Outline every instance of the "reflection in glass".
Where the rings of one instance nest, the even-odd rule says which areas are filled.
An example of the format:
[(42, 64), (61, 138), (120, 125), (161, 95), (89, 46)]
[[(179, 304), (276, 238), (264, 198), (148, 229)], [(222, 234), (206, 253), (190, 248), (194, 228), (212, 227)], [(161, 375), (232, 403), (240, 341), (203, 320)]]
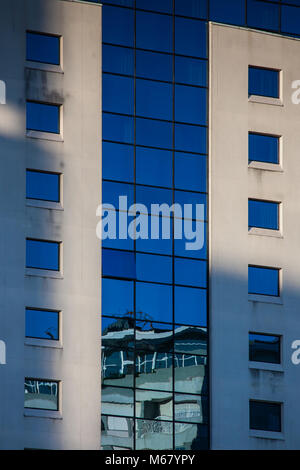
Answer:
[(155, 420), (148, 420), (136, 419), (136, 450), (168, 450), (172, 449), (173, 445), (173, 426), (172, 422)]
[(136, 182), (139, 184), (170, 187), (172, 186), (172, 152), (163, 150), (137, 147), (136, 150)]
[(172, 17), (170, 16), (138, 11), (136, 13), (136, 47), (140, 48), (166, 52), (172, 52)]
[(26, 239), (26, 267), (30, 268), (50, 270), (53, 271), (58, 271), (60, 268), (60, 243), (56, 242), (51, 242), (42, 240)]
[(180, 352), (190, 354), (207, 355), (207, 328), (199, 328), (187, 326), (176, 326), (174, 333), (174, 348), (175, 352)]
[(36, 131), (53, 133), (58, 134), (60, 131), (60, 106), (58, 105), (48, 104), (36, 102), (28, 101), (26, 103), (26, 129)]
[(173, 404), (172, 393), (168, 393), (159, 391), (147, 390), (136, 390), (136, 417), (139, 418), (149, 419), (164, 420), (172, 420), (173, 416)]
[(25, 325), (25, 336), (29, 338), (35, 338), (51, 340), (59, 340), (59, 312), (47, 310), (26, 308)]
[(129, 312), (133, 313), (134, 287), (132, 281), (121, 280), (113, 279), (108, 279), (102, 278), (102, 314), (112, 316), (126, 316)]
[(208, 425), (199, 424), (175, 423), (175, 450), (206, 450), (209, 448)]
[(175, 152), (175, 187), (178, 189), (183, 189), (187, 190), (194, 191), (206, 192), (206, 164), (207, 162), (206, 157), (197, 155)]
[(207, 265), (206, 261), (177, 258), (175, 258), (175, 264), (174, 268), (175, 272), (175, 282), (176, 284), (193, 286), (198, 287), (206, 287), (207, 282), (206, 280), (207, 274), (206, 275)]
[(249, 162), (253, 161), (257, 161), (269, 163), (278, 164), (279, 162), (279, 137), (275, 136), (255, 133), (249, 133), (248, 146), (248, 156)]
[(207, 423), (208, 419), (208, 398), (204, 396), (193, 395), (187, 394), (175, 394), (175, 415), (174, 417), (175, 421), (191, 422), (196, 423)]
[(268, 295), (275, 296), (279, 296), (279, 269), (275, 268), (270, 268), (255, 266), (248, 266), (248, 293), (253, 294)]
[(152, 1), (146, 0), (136, 0), (136, 8), (161, 12), (168, 13), (172, 13), (173, 4), (173, 0), (166, 0), (160, 1), (162, 0), (150, 0)]
[(119, 415), (132, 417), (134, 413), (134, 397), (133, 390), (125, 388), (114, 387), (103, 385), (102, 387), (101, 396), (102, 406), (101, 410), (102, 414)]
[(58, 401), (58, 393), (59, 384), (57, 381), (41, 380), (29, 378), (25, 378), (24, 399), (24, 408), (39, 409), (57, 411), (59, 406)]
[(141, 312), (150, 316), (154, 321), (172, 322), (172, 287), (167, 285), (152, 284), (148, 283), (138, 282), (136, 284), (136, 308), (137, 312)]
[(207, 376), (206, 363), (206, 357), (198, 356), (190, 354), (180, 354), (176, 353), (174, 359), (174, 369), (175, 391), (177, 392), (197, 394), (207, 394), (208, 380)]
[(295, 34), (299, 35), (300, 33), (300, 9), (295, 7), (291, 6), (282, 5), (281, 15), (281, 26), (282, 32), (292, 33)]
[(223, 0), (210, 0), (210, 18), (212, 21), (216, 21), (224, 23), (234, 24), (239, 25), (245, 25), (245, 0), (226, 0), (226, 2)]
[(262, 430), (266, 431), (277, 432), (281, 432), (281, 403), (269, 402), (258, 401), (254, 400), (250, 400), (249, 407), (250, 429)]
[(207, 322), (207, 291), (203, 289), (192, 288), (175, 286), (175, 323), (198, 326), (206, 326)]
[(279, 203), (267, 201), (260, 200), (256, 200), (248, 199), (248, 224), (249, 228), (254, 227), (269, 229), (274, 230), (279, 230)]
[(59, 202), (60, 198), (60, 175), (56, 173), (45, 172), (33, 170), (26, 170), (26, 198), (31, 199), (42, 200), (46, 201)]
[[(172, 391), (173, 385), (173, 356), (167, 352), (162, 352), (164, 348), (162, 344), (158, 346), (161, 352), (151, 352), (140, 350), (137, 344), (136, 355), (136, 387), (139, 388), (157, 390)], [(165, 349), (169, 348), (167, 344)], [(151, 346), (154, 348), (155, 344)]]
[(60, 61), (60, 38), (57, 36), (37, 33), (35, 32), (26, 32), (26, 60), (50, 64), (59, 65)]
[[(186, 242), (190, 242), (191, 241), (185, 238), (185, 237), (182, 239), (174, 240), (175, 257), (176, 256), (190, 257), (194, 258), (203, 259), (207, 258), (207, 223), (205, 222), (201, 222), (197, 221), (197, 224), (203, 224), (199, 226), (199, 232), (204, 233), (204, 242), (203, 247), (200, 248), (196, 250), (187, 250), (186, 247)], [(196, 230), (196, 225), (195, 227), (196, 222), (194, 222), (193, 225), (193, 230)]]
[(269, 4), (256, 0), (247, 0), (247, 22), (248, 26), (256, 28), (261, 28), (273, 30), (278, 32), (279, 26), (279, 5), (273, 4)]
[(142, 145), (146, 146), (163, 148), (168, 149), (172, 149), (172, 123), (153, 120), (153, 119), (140, 118), (136, 118), (136, 141), (137, 145)]
[(172, 258), (167, 256), (154, 255), (150, 254), (142, 254), (136, 253), (136, 259), (137, 279), (143, 281), (148, 281), (164, 283), (172, 283)]
[(205, 19), (206, 17), (207, 19), (207, 0), (189, 0), (188, 2), (185, 0), (175, 0), (175, 14), (178, 15), (186, 16)]
[[(164, 223), (167, 223), (170, 228), (170, 237), (165, 239), (162, 238), (162, 227), (163, 227), (162, 223), (163, 219), (160, 216), (157, 224), (158, 226), (158, 239), (149, 238), (145, 240), (141, 239), (136, 239), (136, 251), (142, 251), (152, 253), (156, 253), (170, 255), (172, 254), (172, 242), (173, 244), (172, 236), (173, 238), (172, 231), (172, 222), (164, 217)], [(148, 219), (148, 224), (149, 232), (150, 234), (151, 222), (151, 217), (149, 214)]]
[(252, 361), (271, 363), (280, 364), (280, 336), (266, 335), (258, 333), (249, 333), (249, 360)]
[(279, 72), (278, 70), (263, 68), (261, 67), (249, 66), (248, 83), (249, 89), (248, 91), (249, 95), (256, 95), (277, 98), (279, 97)]
[(102, 249), (102, 272), (103, 276), (111, 276), (115, 277), (124, 278), (135, 279), (136, 275), (135, 257), (134, 253), (118, 250), (106, 249)]
[(127, 196), (127, 207), (133, 204), (134, 200), (134, 185), (129, 184), (114, 182), (102, 181), (102, 194), (103, 208), (107, 204), (113, 205), (117, 210), (119, 207), (119, 196)]
[(134, 420), (129, 418), (124, 417), (110, 416), (102, 416), (101, 421), (101, 445), (102, 450), (129, 450), (133, 449), (133, 438)]

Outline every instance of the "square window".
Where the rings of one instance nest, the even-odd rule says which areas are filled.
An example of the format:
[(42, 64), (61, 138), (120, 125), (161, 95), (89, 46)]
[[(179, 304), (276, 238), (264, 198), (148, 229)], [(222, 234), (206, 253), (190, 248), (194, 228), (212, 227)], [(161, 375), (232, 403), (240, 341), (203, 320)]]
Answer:
[(32, 199), (55, 202), (60, 202), (60, 174), (33, 170), (26, 170), (26, 199)]
[(261, 401), (251, 400), (249, 401), (250, 423), (250, 429), (277, 432), (281, 432), (281, 403), (267, 402)]
[(280, 155), (279, 154), (279, 141), (280, 137), (278, 136), (261, 134), (257, 133), (249, 132), (248, 139), (248, 158), (249, 162), (254, 161), (275, 164), (279, 164)]
[(29, 268), (42, 269), (46, 270), (59, 271), (60, 267), (60, 242), (47, 241), (43, 240), (31, 239), (26, 239), (26, 267)]
[(270, 363), (280, 364), (280, 336), (270, 335), (258, 333), (249, 333), (249, 360), (252, 361)]
[(26, 32), (26, 60), (31, 61), (56, 65), (60, 65), (60, 37), (57, 36), (34, 32)]
[(24, 397), (24, 408), (47, 410), (58, 411), (59, 407), (59, 382), (50, 380), (43, 379), (25, 378)]
[(136, 275), (136, 268), (135, 257), (134, 253), (125, 251), (108, 249), (102, 249), (102, 270), (103, 276), (112, 276), (122, 278), (135, 279)]
[(156, 52), (144, 51), (136, 50), (136, 73), (137, 77), (167, 81), (171, 82), (173, 73), (173, 58), (171, 54)]
[(110, 279), (102, 278), (102, 314), (104, 315), (125, 317), (128, 312), (133, 312), (134, 308), (134, 286), (132, 281), (114, 279)]
[(59, 340), (59, 312), (50, 310), (26, 308), (25, 321), (25, 336), (28, 338), (33, 338), (51, 340)]
[(272, 69), (253, 66), (249, 66), (248, 80), (248, 96), (253, 95), (269, 97), (275, 98), (279, 98), (279, 70)]
[(249, 228), (255, 227), (260, 228), (274, 230), (279, 230), (279, 203), (267, 201), (250, 199), (248, 201), (248, 224)]
[(172, 102), (173, 90), (172, 85), (165, 83), (161, 83), (148, 80), (136, 79), (136, 114), (139, 116), (159, 119), (172, 120)]
[(251, 266), (251, 264), (248, 268), (248, 290), (249, 294), (253, 294), (273, 296), (279, 296), (279, 268), (273, 268), (257, 266)]
[[(207, 291), (203, 289), (184, 287), (175, 286), (175, 323), (188, 325), (201, 326), (207, 326)], [(188, 309), (187, 306), (187, 298), (188, 300)]]
[(29, 130), (59, 134), (60, 132), (60, 105), (48, 104), (37, 102), (27, 101), (26, 106), (26, 126), (27, 130)]
[(160, 14), (137, 11), (136, 14), (136, 44), (137, 48), (153, 50), (153, 51), (172, 52), (173, 40), (173, 24), (172, 17), (170, 16)]

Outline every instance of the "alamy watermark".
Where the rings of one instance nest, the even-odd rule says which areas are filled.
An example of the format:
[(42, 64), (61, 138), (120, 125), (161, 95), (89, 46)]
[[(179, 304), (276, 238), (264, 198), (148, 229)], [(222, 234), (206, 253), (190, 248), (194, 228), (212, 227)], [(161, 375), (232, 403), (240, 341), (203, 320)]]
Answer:
[(0, 365), (5, 365), (6, 363), (6, 345), (4, 341), (2, 340), (0, 340)]
[(0, 104), (6, 104), (6, 83), (2, 80), (0, 80)]
[(170, 239), (173, 235), (174, 240), (185, 240), (185, 249), (189, 251), (192, 250), (200, 250), (203, 248), (205, 239), (205, 208), (204, 204), (186, 204), (182, 205), (175, 203), (171, 206), (166, 203), (156, 204), (151, 204), (150, 215), (146, 205), (138, 203), (134, 204), (128, 207), (127, 195), (120, 195), (117, 209), (114, 205), (105, 203), (99, 205), (96, 211), (96, 216), (101, 218), (96, 228), (97, 237), (102, 240), (108, 239), (115, 240), (124, 240), (129, 238), (133, 240), (141, 239), (146, 240)]

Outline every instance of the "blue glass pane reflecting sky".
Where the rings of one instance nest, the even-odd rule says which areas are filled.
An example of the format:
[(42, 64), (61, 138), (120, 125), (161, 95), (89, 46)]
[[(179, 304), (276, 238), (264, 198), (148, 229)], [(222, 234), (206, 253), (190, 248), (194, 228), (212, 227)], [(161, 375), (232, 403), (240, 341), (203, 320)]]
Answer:
[(25, 337), (38, 338), (52, 340), (59, 340), (59, 312), (55, 311), (51, 311), (31, 309), (26, 309), (25, 324)]
[(28, 267), (42, 269), (59, 271), (59, 243), (28, 239), (26, 241), (26, 266)]
[(197, 153), (207, 153), (207, 130), (205, 127), (201, 127), (193, 126), (185, 124), (175, 124), (175, 149), (185, 151)]
[(249, 67), (249, 73), (248, 77), (249, 83), (249, 89), (248, 91), (249, 95), (254, 95), (270, 97), (277, 98), (279, 97), (279, 74), (278, 70), (275, 70), (250, 66)]
[(263, 3), (263, 2), (255, 0), (247, 0), (247, 22), (248, 26), (256, 28), (263, 28), (278, 31), (279, 29), (279, 5)]
[(205, 19), (207, 18), (207, 13), (208, 9), (207, 6), (208, 0), (175, 0), (175, 14), (178, 15), (186, 16)]
[(171, 257), (138, 253), (136, 257), (137, 280), (156, 282), (167, 283), (172, 283), (172, 259)]
[(263, 268), (265, 267), (248, 266), (248, 289), (249, 293), (265, 295), (278, 296), (279, 294), (279, 270), (277, 269)]
[(172, 17), (166, 15), (162, 15), (154, 13), (149, 13), (138, 11), (136, 13), (136, 45), (138, 48), (154, 50), (155, 51), (172, 52), (173, 28)]
[(207, 107), (206, 103), (207, 95), (207, 90), (203, 88), (199, 88), (181, 85), (175, 85), (175, 120), (181, 122), (196, 124), (201, 124), (205, 125), (207, 122)]
[(102, 32), (103, 36), (103, 43), (108, 42), (108, 43), (124, 45), (133, 47), (134, 43), (134, 14), (133, 10), (129, 9), (121, 8), (111, 6), (105, 6), (103, 9), (103, 23), (102, 21), (103, 28)]
[(140, 116), (149, 117), (160, 119), (172, 120), (173, 112), (172, 98), (173, 96), (173, 86), (168, 84), (137, 79), (136, 82), (136, 114)]
[(199, 326), (206, 326), (207, 322), (206, 299), (207, 294), (206, 290), (202, 289), (191, 288), (185, 287), (181, 287), (175, 286), (175, 323)]
[(126, 75), (134, 75), (134, 50), (126, 47), (121, 47), (109, 45), (102, 45), (102, 54), (103, 52), (102, 61), (103, 71), (105, 72), (118, 73)]
[(109, 74), (103, 74), (102, 78), (103, 92), (103, 111), (114, 112), (124, 114), (133, 114), (133, 92), (134, 94), (133, 78), (117, 76)]
[(136, 50), (136, 73), (137, 77), (142, 77), (150, 79), (154, 79), (168, 81), (172, 81), (173, 69), (172, 70), (173, 59), (172, 55), (163, 54), (158, 52), (142, 51)]
[(112, 279), (102, 279), (102, 315), (122, 316), (129, 312), (133, 312), (134, 308), (134, 287), (132, 281), (128, 281)]
[(141, 312), (150, 316), (154, 320), (166, 322), (172, 322), (172, 286), (146, 283), (138, 282), (136, 284), (136, 309), (137, 313)]
[(124, 251), (120, 251), (108, 249), (102, 249), (102, 272), (103, 276), (112, 276), (121, 278), (125, 278), (134, 279), (136, 276), (135, 257), (134, 253)]
[(147, 184), (157, 186), (161, 186), (172, 187), (172, 152), (163, 150), (138, 147), (136, 149), (136, 182), (140, 184)]
[(210, 0), (210, 19), (213, 21), (219, 21), (225, 23), (240, 25), (245, 25), (245, 0)]
[(282, 15), (281, 24), (282, 32), (300, 34), (300, 8), (290, 6), (286, 6), (282, 5)]
[(272, 202), (263, 201), (255, 200), (248, 200), (248, 211), (249, 221), (248, 223), (249, 227), (256, 227), (268, 229), (279, 230), (279, 207), (278, 203)]
[(134, 178), (134, 150), (133, 146), (129, 145), (114, 143), (107, 142), (103, 142), (102, 147), (102, 177), (105, 179), (109, 179), (127, 182), (133, 182)]
[(207, 263), (205, 261), (184, 259), (179, 258), (175, 258), (175, 282), (176, 284), (192, 286), (199, 287), (206, 287), (206, 276)]
[(173, 5), (173, 0), (150, 0), (152, 1), (146, 0), (136, 0), (136, 8), (141, 9), (150, 10), (160, 12), (168, 13), (172, 13)]
[(60, 198), (60, 175), (54, 173), (50, 173), (28, 170), (26, 172), (26, 197), (30, 199), (35, 199), (48, 201), (59, 202)]
[(123, 143), (133, 143), (134, 137), (134, 131), (133, 118), (126, 116), (122, 116), (114, 114), (102, 113), (103, 125), (103, 139), (108, 140), (115, 141)]
[(257, 161), (276, 164), (279, 163), (279, 138), (275, 136), (263, 135), (264, 134), (249, 133), (249, 161)]
[(171, 149), (172, 147), (172, 123), (165, 122), (148, 119), (136, 118), (136, 141), (137, 145), (141, 145)]
[(127, 201), (128, 207), (134, 203), (134, 189), (133, 185), (128, 184), (124, 183), (111, 182), (103, 181), (102, 186), (102, 201), (104, 209), (106, 204), (112, 204), (116, 210), (119, 208), (119, 196), (127, 196)]
[(26, 102), (26, 126), (28, 130), (33, 130), (46, 132), (53, 133), (60, 133), (59, 110), (59, 106), (39, 103), (35, 102)]
[(175, 152), (175, 187), (178, 189), (183, 189), (195, 191), (206, 192), (206, 157), (197, 155)]
[(191, 58), (179, 56), (175, 56), (175, 82), (188, 84), (192, 85), (203, 86), (207, 86), (207, 61), (205, 60)]
[(35, 33), (27, 32), (26, 39), (26, 56), (27, 60), (46, 63), (57, 65), (59, 65), (60, 61), (60, 41), (58, 37)]
[(194, 20), (177, 17), (175, 19), (175, 53), (178, 54), (190, 56), (206, 58), (207, 56), (206, 23), (201, 21)]

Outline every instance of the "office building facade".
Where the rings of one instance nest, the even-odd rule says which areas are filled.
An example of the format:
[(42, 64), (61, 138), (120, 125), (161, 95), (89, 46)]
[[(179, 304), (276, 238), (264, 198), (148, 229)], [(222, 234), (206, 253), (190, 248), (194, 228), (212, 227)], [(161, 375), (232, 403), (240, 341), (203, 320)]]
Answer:
[[(1, 448), (101, 449), (112, 450), (296, 449), (300, 447), (297, 392), (299, 382), (297, 365), (298, 315), (298, 182), (298, 127), (297, 84), (300, 74), (296, 58), (300, 47), (300, 2), (296, 0), (110, 0), (99, 2), (29, 0), (2, 7), (3, 36), (13, 43), (17, 54), (4, 53), (0, 79), (7, 85), (6, 105), (1, 107), (4, 192), (1, 216), (7, 229), (2, 236), (3, 257), (2, 308), (0, 338), (6, 345), (6, 364), (0, 366), (4, 385), (1, 393)], [(115, 215), (116, 236), (96, 239), (97, 207), (102, 199), (107, 213)], [(181, 213), (153, 214), (153, 204), (202, 206), (203, 212), (192, 212), (186, 220)], [(192, 232), (198, 227), (204, 237), (198, 249), (187, 249), (188, 237), (173, 237), (188, 219)], [(137, 214), (127, 214), (127, 207), (142, 203), (142, 217), (124, 235), (124, 219), (129, 225)], [(161, 230), (154, 239), (149, 232), (155, 217)], [(169, 226), (170, 236), (162, 236), (163, 225)]]

